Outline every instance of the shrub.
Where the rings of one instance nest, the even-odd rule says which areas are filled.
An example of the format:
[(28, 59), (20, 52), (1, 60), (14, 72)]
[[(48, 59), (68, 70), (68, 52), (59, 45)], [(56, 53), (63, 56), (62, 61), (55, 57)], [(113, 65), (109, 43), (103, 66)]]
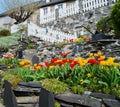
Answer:
[(119, 2), (116, 2), (112, 9), (111, 14), (112, 21), (113, 25), (116, 35), (119, 35), (120, 37), (120, 0), (117, 1)]
[(4, 29), (0, 31), (0, 36), (10, 36), (10, 34), (11, 34), (9, 30), (5, 29)]
[(105, 27), (104, 33), (108, 33), (110, 29), (113, 29), (113, 24), (111, 20), (106, 23), (106, 25), (105, 22), (106, 21), (110, 18), (110, 16), (106, 16), (108, 17), (105, 17), (99, 20), (96, 25), (97, 29), (97, 31), (102, 32), (100, 31), (104, 32), (102, 30), (104, 29), (102, 28), (103, 26), (105, 23)]

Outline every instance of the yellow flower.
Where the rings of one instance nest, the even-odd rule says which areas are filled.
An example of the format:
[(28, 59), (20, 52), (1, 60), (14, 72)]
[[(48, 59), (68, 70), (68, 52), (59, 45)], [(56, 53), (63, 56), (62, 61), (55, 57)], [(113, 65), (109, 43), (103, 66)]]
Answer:
[(80, 66), (85, 66), (87, 64), (83, 62), (84, 63), (80, 63)]
[(106, 61), (100, 61), (101, 66), (102, 65), (106, 65)]
[(28, 63), (32, 62), (30, 60), (26, 60), (27, 64)]
[(111, 57), (110, 58), (109, 56), (108, 61), (113, 62), (114, 62), (115, 58)]
[(9, 66), (6, 68), (10, 69), (12, 67)]
[(38, 71), (41, 67), (42, 66), (37, 66), (36, 68)]
[(100, 56), (99, 60), (104, 60), (105, 58), (105, 56), (101, 55), (103, 56)]
[(97, 55), (100, 56), (102, 55), (102, 52), (98, 51)]
[(80, 82), (81, 86), (84, 82), (83, 79), (81, 79)]
[(25, 64), (24, 68), (30, 68), (30, 64), (26, 65)]
[(91, 75), (89, 72), (87, 75), (88, 78), (92, 76)]
[(25, 64), (24, 61), (19, 62), (20, 65), (23, 66)]
[(90, 58), (92, 55), (93, 57), (93, 53), (89, 53)]
[(99, 55), (96, 53), (94, 53), (94, 56), (97, 57)]
[(49, 66), (50, 69), (53, 69), (55, 67), (53, 66)]
[(37, 67), (37, 64), (34, 64), (34, 67)]

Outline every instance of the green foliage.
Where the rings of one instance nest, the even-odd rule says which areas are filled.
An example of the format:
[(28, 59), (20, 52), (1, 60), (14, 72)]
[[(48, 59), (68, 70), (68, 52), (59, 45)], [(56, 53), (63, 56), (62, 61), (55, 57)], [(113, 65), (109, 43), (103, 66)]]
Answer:
[(18, 83), (22, 81), (24, 81), (17, 75), (15, 75), (8, 71), (7, 73), (5, 72), (1, 73), (2, 77), (3, 75), (2, 82), (3, 84), (4, 80), (8, 80), (12, 85), (13, 90), (14, 89), (17, 88)]
[(67, 89), (68, 91), (68, 85), (62, 82), (57, 80), (58, 79), (46, 79), (39, 81), (41, 82), (43, 87), (48, 90), (54, 93), (55, 94), (59, 94), (65, 92)]
[(29, 81), (38, 81), (35, 79), (37, 79), (35, 75), (34, 76), (34, 71), (29, 69), (30, 68), (26, 68), (20, 67), (22, 68), (18, 68), (12, 72), (17, 71), (17, 75), (21, 77), (24, 81), (28, 82)]
[(55, 102), (55, 107), (61, 107), (59, 102)]
[(11, 65), (18, 65), (19, 60), (15, 58), (9, 58), (5, 60), (4, 59), (0, 59), (0, 64)]
[(34, 48), (33, 44), (31, 44), (29, 43), (27, 47), (29, 49), (33, 49)]
[(111, 13), (112, 22), (114, 27), (114, 29), (116, 33), (116, 35), (120, 36), (120, 0), (118, 0), (113, 7)]
[(5, 29), (4, 29), (0, 31), (0, 36), (10, 36), (11, 34), (9, 30)]
[(89, 25), (87, 25), (87, 29), (90, 30), (91, 30), (91, 26)]
[(0, 40), (0, 47), (3, 48), (9, 48), (10, 46), (18, 44), (18, 40), (20, 37), (20, 35), (14, 34), (13, 35), (5, 37), (1, 37)]
[(72, 93), (77, 94), (81, 94), (85, 91), (84, 90), (83, 86), (77, 85), (78, 86), (74, 86), (71, 88), (72, 92)]
[[(97, 29), (97, 31), (101, 32), (102, 30), (102, 26), (104, 25), (105, 21), (106, 21), (111, 17), (109, 16), (102, 18), (98, 21), (96, 25)], [(105, 32), (103, 33), (108, 33), (110, 29), (113, 29), (113, 24), (111, 20), (107, 22), (105, 28)]]

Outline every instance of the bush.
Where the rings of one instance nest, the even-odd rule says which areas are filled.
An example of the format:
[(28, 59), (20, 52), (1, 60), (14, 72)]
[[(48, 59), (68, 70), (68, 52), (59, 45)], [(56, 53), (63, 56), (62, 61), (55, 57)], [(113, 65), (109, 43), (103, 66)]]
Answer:
[(10, 36), (11, 34), (9, 30), (5, 29), (4, 29), (0, 31), (0, 36)]
[(119, 2), (116, 2), (112, 9), (111, 14), (112, 21), (113, 25), (116, 35), (119, 35), (120, 37), (120, 0), (117, 1)]
[[(109, 30), (113, 29), (113, 24), (111, 19), (110, 21), (109, 18), (110, 20), (110, 16), (106, 16), (108, 17), (105, 17), (99, 20), (96, 25), (97, 29), (97, 31), (101, 32), (101, 31), (105, 33), (109, 33)], [(105, 25), (105, 29), (102, 28), (104, 24)], [(106, 23), (106, 25), (105, 22), (106, 21), (107, 21), (108, 19), (109, 21), (107, 22)], [(102, 31), (103, 30), (105, 31)]]

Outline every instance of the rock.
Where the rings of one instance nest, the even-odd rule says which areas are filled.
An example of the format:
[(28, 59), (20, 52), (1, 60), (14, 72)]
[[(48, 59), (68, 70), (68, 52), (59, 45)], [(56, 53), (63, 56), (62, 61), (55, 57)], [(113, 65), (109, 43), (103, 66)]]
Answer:
[(41, 63), (40, 62), (40, 60), (38, 56), (36, 55), (33, 56), (31, 62), (32, 60), (32, 65), (37, 64)]
[(36, 94), (34, 95), (39, 95), (40, 91), (41, 88), (35, 88), (22, 86), (17, 86), (19, 87), (13, 90), (16, 96), (26, 96)]
[(101, 102), (96, 99), (91, 98), (87, 95), (83, 95), (71, 94), (59, 94), (61, 95), (56, 95), (55, 98), (57, 100), (60, 102), (64, 102), (64, 103), (73, 105), (74, 106), (75, 105), (82, 106), (86, 106), (90, 107), (88, 106), (93, 107), (101, 107)]
[(111, 99), (103, 99), (104, 104), (108, 107), (120, 107), (120, 101)]
[(8, 66), (6, 65), (0, 64), (0, 70), (7, 71), (8, 70)]
[(109, 94), (99, 93), (94, 93), (96, 92), (92, 93), (91, 92), (90, 96), (100, 99), (115, 99), (115, 96)]
[(19, 82), (18, 85), (21, 86), (29, 87), (36, 88), (41, 88), (42, 86), (40, 83), (36, 82)]
[(61, 106), (59, 107), (73, 107), (73, 105), (62, 103), (60, 103)]

